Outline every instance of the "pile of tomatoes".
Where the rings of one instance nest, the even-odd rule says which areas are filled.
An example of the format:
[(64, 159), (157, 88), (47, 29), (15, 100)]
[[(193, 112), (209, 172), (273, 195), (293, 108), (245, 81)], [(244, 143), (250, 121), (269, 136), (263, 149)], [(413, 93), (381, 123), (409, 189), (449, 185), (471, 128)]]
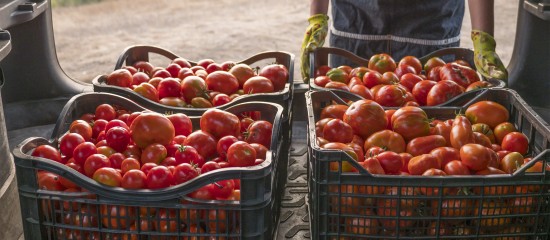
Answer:
[[(373, 100), (360, 100), (347, 105), (328, 105), (322, 109), (319, 120), (314, 124), (317, 143), (320, 148), (343, 150), (354, 160), (371, 174), (400, 176), (411, 175), (425, 176), (425, 187), (385, 185), (383, 179), (362, 182), (358, 180), (357, 184), (329, 184), (328, 189), (329, 210), (333, 213), (338, 213), (336, 223), (345, 224), (342, 230), (349, 233), (379, 236), (383, 234), (395, 235), (399, 227), (407, 237), (411, 234), (435, 236), (438, 228), (441, 235), (464, 235), (475, 234), (477, 224), (482, 227), (480, 233), (529, 232), (525, 227), (514, 228), (513, 223), (523, 224), (527, 221), (534, 221), (539, 197), (541, 186), (524, 184), (480, 186), (476, 187), (452, 187), (439, 183), (438, 176), (480, 175), (511, 174), (531, 161), (528, 138), (509, 122), (509, 111), (499, 103), (488, 101), (479, 101), (469, 106), (464, 113), (450, 119), (431, 119), (422, 108), (407, 105), (398, 109), (385, 110)], [(354, 172), (358, 171), (350, 162), (343, 160), (328, 162), (329, 171)], [(543, 172), (543, 162), (536, 162), (525, 172)], [(435, 220), (421, 216), (431, 216), (443, 219), (438, 227)], [(508, 216), (511, 214), (527, 214), (524, 216)], [(466, 197), (470, 195), (479, 197)]]
[(250, 94), (278, 92), (284, 89), (289, 77), (288, 69), (283, 64), (272, 64), (255, 69), (246, 64), (229, 61), (219, 64), (210, 59), (202, 59), (194, 66), (187, 60), (183, 58), (174, 58), (167, 67), (156, 67), (148, 61), (139, 61), (130, 66), (125, 66), (110, 73), (106, 78), (105, 84), (127, 88), (144, 97), (159, 104), (176, 107), (195, 108), (208, 108), (223, 105), (242, 95)]
[(441, 104), (465, 92), (490, 86), (489, 82), (480, 80), (478, 75), (467, 62), (460, 60), (447, 63), (439, 57), (434, 57), (428, 60), (423, 66), (419, 59), (413, 56), (405, 56), (398, 63), (389, 55), (382, 53), (371, 56), (369, 60), (368, 67), (362, 66), (354, 68), (345, 65), (334, 68), (324, 65), (317, 68), (315, 74), (314, 83), (318, 86), (331, 89), (338, 89), (354, 93), (365, 99), (373, 100), (383, 106), (391, 107), (410, 106), (432, 106)]
[[(260, 164), (265, 160), (268, 149), (271, 145), (272, 125), (269, 121), (260, 120), (261, 112), (243, 112), (238, 115), (217, 109), (209, 109), (200, 117), (200, 129), (193, 131), (193, 124), (189, 117), (181, 113), (172, 114), (167, 116), (153, 112), (130, 112), (109, 104), (102, 104), (96, 107), (95, 112), (82, 115), (79, 119), (72, 122), (68, 132), (59, 138), (57, 146), (41, 145), (32, 150), (32, 156), (45, 158), (65, 165), (90, 178), (106, 186), (137, 190), (142, 189), (156, 190), (185, 183), (211, 171), (229, 167), (246, 167)], [(52, 200), (43, 200), (44, 213), (50, 219), (59, 212), (53, 211), (50, 206), (63, 207), (65, 216), (56, 216), (66, 224), (88, 227), (97, 227), (99, 222), (104, 228), (132, 230), (170, 232), (185, 231), (195, 233), (208, 231), (223, 232), (226, 228), (228, 218), (238, 219), (236, 211), (232, 212), (214, 208), (209, 210), (189, 209), (178, 209), (142, 208), (118, 205), (86, 205), (76, 202), (48, 203)], [(187, 195), (192, 198), (203, 200), (221, 200), (240, 201), (240, 179), (227, 179), (208, 183)], [(69, 180), (51, 172), (39, 171), (37, 175), (40, 190), (72, 192), (88, 192)], [(77, 230), (60, 230), (60, 234), (79, 234)], [(208, 224), (200, 224), (198, 219), (204, 219)], [(141, 217), (141, 222), (136, 221), (138, 213)], [(102, 217), (96, 215), (98, 207)], [(87, 233), (83, 236), (93, 237)]]
[[(256, 120), (259, 116), (258, 112), (251, 112), (238, 116), (229, 112), (216, 109), (209, 109), (200, 117), (200, 130), (193, 131), (191, 119), (184, 114), (178, 113), (167, 116), (152, 112), (135, 112), (131, 113), (108, 104), (100, 104), (94, 114), (85, 114), (79, 119), (72, 122), (68, 133), (60, 137), (57, 148), (49, 145), (41, 145), (33, 150), (32, 156), (43, 157), (66, 165), (104, 185), (129, 189), (158, 189), (184, 183), (212, 170), (229, 167), (245, 167), (259, 164), (264, 161), (271, 142), (272, 123), (264, 120)], [(223, 180), (205, 186), (190, 195), (202, 199), (226, 199), (239, 200), (239, 180)], [(39, 188), (47, 190), (62, 191), (68, 189), (78, 189), (77, 185), (52, 173), (39, 171)]]

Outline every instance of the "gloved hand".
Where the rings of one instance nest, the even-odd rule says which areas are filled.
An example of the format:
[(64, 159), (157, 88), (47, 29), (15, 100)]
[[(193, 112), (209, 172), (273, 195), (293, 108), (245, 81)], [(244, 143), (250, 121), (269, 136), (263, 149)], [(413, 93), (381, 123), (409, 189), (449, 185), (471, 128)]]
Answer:
[(493, 37), (489, 34), (485, 32), (477, 30), (472, 30), (471, 37), (473, 42), (474, 50), (474, 62), (478, 72), (480, 72), (484, 77), (489, 78), (493, 78), (505, 81), (506, 83), (508, 76), (508, 74), (506, 69), (499, 57), (495, 51), (496, 43)]
[(323, 46), (328, 30), (328, 16), (324, 14), (317, 14), (312, 16), (308, 19), (309, 25), (304, 36), (301, 48), (301, 72), (304, 82), (307, 83), (309, 82), (309, 52), (314, 50), (315, 48)]

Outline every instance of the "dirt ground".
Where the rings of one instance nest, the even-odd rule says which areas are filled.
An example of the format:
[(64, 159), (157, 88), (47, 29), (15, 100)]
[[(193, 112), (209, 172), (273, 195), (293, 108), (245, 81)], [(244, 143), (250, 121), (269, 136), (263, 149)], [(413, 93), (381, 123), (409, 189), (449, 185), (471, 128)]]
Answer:
[[(218, 62), (229, 60), (241, 60), (260, 52), (270, 50), (287, 51), (296, 54), (296, 66), (299, 66), (299, 51), (309, 12), (309, 0), (281, 0), (182, 0), (178, 1), (168, 0), (106, 0), (101, 2), (74, 7), (59, 7), (53, 9), (54, 31), (59, 62), (67, 74), (74, 79), (89, 83), (98, 74), (106, 74), (113, 70), (117, 59), (124, 48), (133, 45), (153, 45), (165, 48), (178, 55), (194, 61), (206, 58), (211, 58)], [(507, 0), (495, 0), (495, 37), (497, 41), (497, 51), (506, 65), (510, 61), (515, 34), (518, 2)], [(467, 9), (462, 30), (461, 46), (469, 48), (473, 47), (469, 36), (471, 28)], [(299, 69), (295, 68), (295, 80), (299, 75)]]

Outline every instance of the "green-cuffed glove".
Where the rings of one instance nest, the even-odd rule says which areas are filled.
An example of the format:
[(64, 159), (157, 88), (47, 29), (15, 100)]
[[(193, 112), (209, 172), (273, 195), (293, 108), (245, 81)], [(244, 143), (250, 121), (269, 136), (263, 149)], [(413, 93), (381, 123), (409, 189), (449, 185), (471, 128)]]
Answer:
[(309, 82), (309, 52), (314, 50), (315, 48), (323, 46), (328, 30), (328, 16), (325, 14), (317, 14), (312, 16), (308, 19), (309, 25), (305, 33), (301, 48), (301, 72), (304, 82), (307, 83)]
[(485, 32), (477, 30), (472, 30), (471, 37), (473, 42), (474, 50), (474, 62), (478, 72), (480, 72), (484, 77), (488, 78), (492, 78), (502, 80), (506, 82), (508, 77), (507, 70), (498, 56), (495, 51), (496, 43), (493, 37), (489, 34)]

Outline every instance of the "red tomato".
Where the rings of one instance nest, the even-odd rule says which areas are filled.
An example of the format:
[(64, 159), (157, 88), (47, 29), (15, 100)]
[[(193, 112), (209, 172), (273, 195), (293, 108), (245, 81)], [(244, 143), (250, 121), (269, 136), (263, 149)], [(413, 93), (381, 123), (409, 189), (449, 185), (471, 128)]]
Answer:
[(423, 155), (416, 156), (412, 158), (409, 162), (408, 167), (408, 172), (412, 175), (420, 175), (430, 168), (441, 169), (441, 160), (434, 156), (430, 154), (421, 154)]
[(324, 86), (332, 80), (326, 76), (318, 76), (314, 79), (314, 83), (318, 86), (323, 87), (326, 87)]
[(461, 161), (459, 160), (453, 160), (451, 161), (450, 161), (444, 165), (443, 170), (447, 175), (471, 175), (469, 168)]
[(368, 88), (363, 85), (361, 85), (357, 84), (350, 89), (350, 92), (354, 93), (360, 96), (365, 99), (371, 100), (374, 98), (372, 93)]
[(430, 72), (428, 74), (427, 79), (432, 80), (436, 82), (438, 82), (442, 80), (440, 77), (440, 74), (442, 66), (437, 66), (430, 70)]
[(39, 189), (43, 190), (56, 191), (62, 191), (66, 188), (61, 184), (60, 180), (61, 180), (59, 175), (48, 172), (43, 171), (37, 173), (37, 177), (38, 185)]
[(124, 151), (131, 140), (131, 136), (129, 130), (123, 127), (120, 127), (116, 126), (118, 127), (113, 127), (108, 130), (107, 131), (105, 137), (106, 142), (108, 146), (112, 148), (116, 151), (120, 152)]
[(487, 136), (482, 133), (477, 132), (473, 132), (474, 136), (474, 143), (476, 143), (482, 145), (486, 147), (492, 148), (492, 145), (490, 140)]
[(424, 71), (427, 73), (429, 73), (433, 68), (437, 66), (441, 66), (445, 65), (445, 61), (438, 57), (431, 57), (424, 65)]
[(89, 142), (84, 142), (76, 146), (76, 147), (73, 152), (73, 157), (76, 163), (83, 166), (87, 158), (93, 154), (97, 154), (97, 149), (95, 145), (93, 143)]
[(287, 68), (283, 65), (281, 64), (271, 64), (262, 68), (258, 74), (260, 76), (266, 77), (267, 78), (273, 83), (274, 91), (280, 91), (284, 89), (288, 81), (289, 77), (289, 72)]
[(392, 72), (396, 69), (396, 65), (395, 61), (392, 57), (387, 54), (383, 53), (379, 54), (374, 55), (369, 59), (368, 68), (375, 71), (380, 72), (378, 73)]
[(428, 135), (430, 136), (419, 137), (415, 138), (408, 142), (406, 150), (409, 153), (413, 156), (418, 156), (424, 154), (430, 153), (433, 150), (437, 148), (446, 146), (446, 143), (445, 138), (439, 135)]
[(174, 78), (170, 77), (169, 78), (165, 78), (160, 81), (157, 87), (158, 94), (160, 99), (168, 97), (181, 97), (180, 85), (180, 81)]
[(218, 140), (216, 149), (219, 156), (225, 157), (227, 153), (228, 148), (234, 143), (238, 141), (239, 141), (236, 137), (229, 135), (223, 137)]
[(386, 174), (398, 173), (401, 169), (403, 165), (402, 159), (400, 155), (394, 152), (390, 151), (386, 151), (379, 154), (375, 157), (380, 163)]
[(465, 91), (467, 92), (476, 90), (486, 88), (488, 88), (492, 86), (489, 82), (485, 81), (477, 81), (479, 82), (474, 82), (469, 85), (468, 86)]
[(274, 87), (271, 81), (265, 77), (261, 76), (255, 76), (250, 78), (244, 83), (243, 88), (245, 94), (264, 93), (269, 93), (274, 92)]
[(390, 130), (382, 130), (374, 133), (365, 140), (364, 145), (364, 149), (369, 149), (375, 146), (380, 147), (385, 150), (392, 151), (398, 153), (404, 152), (406, 148), (405, 141), (401, 135), (397, 133)]
[(320, 115), (320, 119), (329, 118), (343, 119), (343, 117), (348, 108), (348, 106), (346, 105), (335, 104), (333, 105), (329, 105), (323, 108)]
[(507, 134), (506, 134), (502, 140), (502, 141), (501, 145), (503, 150), (514, 152), (518, 152), (523, 155), (527, 155), (529, 148), (529, 141), (527, 137), (523, 133), (517, 132), (512, 132)]
[(500, 170), (505, 171), (503, 172), (511, 174), (513, 173), (523, 165), (524, 159), (522, 155), (520, 153), (516, 152), (512, 152), (504, 156), (500, 161)]
[(474, 171), (479, 171), (487, 168), (491, 159), (491, 154), (490, 149), (481, 145), (477, 144), (470, 143), (463, 145), (460, 149), (460, 157), (462, 162), (470, 169)]
[(491, 101), (479, 101), (469, 106), (466, 110), (465, 115), (469, 119), (471, 123), (475, 124), (476, 123), (484, 123), (488, 125), (492, 128), (496, 127), (499, 124), (508, 121), (509, 117), (509, 112), (505, 107), (498, 103)]
[(240, 122), (239, 118), (235, 115), (229, 112), (216, 109), (209, 109), (205, 112), (204, 112), (200, 119), (200, 127), (202, 131), (209, 133), (217, 139), (225, 136), (230, 135), (237, 137), (240, 133)]
[(174, 155), (176, 165), (179, 165), (183, 163), (187, 163), (189, 164), (196, 165), (200, 167), (206, 162), (205, 159), (194, 147), (186, 145), (181, 145), (177, 150)]
[(163, 166), (156, 166), (149, 170), (146, 177), (146, 185), (148, 189), (156, 189), (165, 188), (171, 185), (173, 181), (173, 176), (171, 172), (167, 167)]
[(248, 134), (244, 140), (248, 143), (257, 143), (262, 145), (266, 147), (271, 147), (271, 143), (272, 131), (273, 126), (270, 122), (263, 120), (257, 120), (252, 123), (247, 130)]
[(398, 65), (407, 65), (412, 67), (415, 69), (416, 73), (420, 73), (422, 70), (422, 64), (419, 59), (413, 56), (405, 56), (399, 61)]
[(180, 86), (180, 90), (187, 103), (191, 102), (193, 98), (200, 97), (207, 97), (206, 91), (207, 87), (205, 81), (201, 78), (197, 76), (188, 76), (181, 81)]
[(323, 137), (330, 142), (334, 142), (347, 143), (351, 142), (353, 138), (353, 131), (352, 127), (343, 121), (339, 119), (333, 119), (327, 123), (323, 129)]
[(114, 153), (109, 156), (109, 160), (111, 163), (111, 167), (115, 168), (116, 169), (120, 169), (121, 167), (122, 162), (126, 157), (121, 153), (117, 152), (115, 153)]
[(112, 85), (122, 87), (130, 87), (132, 83), (132, 75), (129, 70), (125, 69), (117, 69), (109, 74), (107, 77), (106, 82), (108, 85)]
[(215, 71), (215, 72), (208, 74), (205, 80), (209, 90), (211, 90), (223, 93), (229, 95), (236, 92), (239, 88), (239, 83), (235, 76), (230, 73), (223, 71)]
[(108, 186), (115, 187), (121, 187), (122, 177), (120, 173), (121, 172), (119, 172), (113, 168), (109, 167), (104, 167), (97, 169), (93, 174), (93, 178), (95, 181)]
[(469, 84), (475, 82), (480, 81), (479, 77), (476, 72), (476, 71), (466, 66), (461, 65), (456, 63), (448, 63), (441, 67), (440, 74), (440, 78), (443, 80), (450, 80), (455, 82), (464, 88), (467, 88)]
[(141, 168), (141, 164), (140, 163), (137, 159), (131, 157), (127, 157), (129, 158), (124, 159), (121, 164), (120, 167), (122, 174), (124, 174), (129, 171), (133, 169), (139, 170)]
[(428, 106), (433, 106), (437, 105), (442, 104), (455, 97), (463, 93), (464, 89), (459, 85), (452, 81), (448, 80), (441, 80), (432, 87), (428, 93), (426, 102)]
[(457, 149), (459, 149), (466, 144), (473, 143), (475, 142), (475, 140), (470, 121), (464, 116), (457, 115), (454, 120), (451, 128), (450, 137), (451, 146)]
[(200, 172), (202, 174), (204, 174), (211, 171), (218, 169), (222, 168), (221, 167), (217, 162), (212, 161), (208, 161), (201, 167)]
[(394, 72), (397, 77), (400, 78), (404, 75), (407, 74), (417, 74), (416, 70), (411, 66), (407, 65), (398, 65), (395, 70)]
[(150, 63), (146, 61), (136, 61), (132, 66), (139, 72), (143, 72), (149, 75), (152, 73), (154, 66)]
[(315, 71), (314, 77), (315, 75), (315, 77), (320, 76), (326, 76), (326, 74), (331, 68), (327, 65), (323, 65), (319, 66)]
[(350, 92), (350, 88), (348, 87), (346, 83), (337, 82), (335, 81), (331, 81), (325, 85), (325, 88), (331, 89), (335, 89), (342, 90), (348, 92)]
[(187, 163), (183, 163), (176, 166), (173, 173), (173, 179), (174, 185), (178, 185), (179, 184), (184, 183), (199, 176), (200, 174), (198, 170), (192, 165)]
[(239, 83), (240, 88), (242, 88), (245, 82), (250, 78), (256, 75), (253, 69), (248, 65), (240, 63), (241, 64), (237, 64), (230, 69), (229, 72), (230, 73), (236, 77)]
[(385, 85), (380, 88), (374, 96), (375, 101), (381, 105), (387, 107), (394, 107), (403, 106), (406, 101), (405, 102), (406, 95), (405, 91), (396, 85)]
[(371, 100), (360, 100), (351, 104), (344, 114), (343, 118), (344, 122), (345, 122), (351, 126), (355, 133), (365, 139), (369, 137), (373, 133), (385, 129), (387, 125), (387, 121), (385, 113), (383, 108), (377, 103)]
[(110, 161), (109, 160), (105, 155), (101, 154), (92, 154), (85, 161), (83, 166), (85, 175), (89, 177), (92, 177), (96, 170), (97, 170), (104, 167), (111, 167)]
[(430, 151), (430, 154), (435, 156), (439, 158), (441, 160), (442, 166), (444, 166), (449, 162), (455, 160), (460, 160), (460, 154), (459, 150), (456, 149), (451, 147), (439, 147)]
[[(39, 157), (49, 159), (60, 163), (65, 164), (65, 162), (61, 156), (60, 152), (55, 148), (49, 145), (40, 145), (33, 150), (32, 155), (32, 156), (37, 157)], [(67, 145), (67, 143), (64, 144)]]
[(365, 161), (359, 163), (359, 165), (360, 165), (364, 168), (371, 174), (386, 174), (382, 166), (378, 160), (376, 158), (372, 157), (368, 157)]
[(408, 73), (401, 76), (400, 81), (399, 81), (401, 85), (405, 86), (408, 91), (411, 92), (414, 88), (415, 85), (420, 82), (424, 80), (423, 79), (417, 75), (412, 73)]
[(215, 156), (216, 152), (216, 148), (217, 144), (215, 138), (210, 134), (203, 131), (199, 130), (190, 134), (185, 140), (183, 144), (184, 145), (190, 146), (196, 149), (199, 154), (205, 159), (208, 159)]
[(212, 187), (208, 189), (211, 191), (211, 195), (215, 198), (219, 200), (224, 200), (231, 196), (232, 193), (235, 188), (235, 185), (232, 179), (228, 179), (230, 180), (224, 180), (218, 181), (212, 184)]
[(365, 73), (362, 79), (363, 84), (368, 88), (371, 88), (377, 85), (384, 84), (384, 85), (389, 84), (391, 83), (385, 82), (384, 82), (382, 78), (382, 74), (376, 71), (370, 71), (366, 73)]
[(79, 134), (86, 141), (90, 141), (93, 135), (93, 131), (92, 127), (88, 122), (81, 120), (75, 120), (70, 126), (69, 132)]
[(151, 112), (144, 112), (135, 118), (130, 126), (132, 134), (132, 138), (136, 145), (143, 149), (150, 144), (157, 143), (162, 145), (166, 145), (171, 142), (175, 135), (175, 130), (173, 125), (169, 119), (163, 115), (157, 113)]
[(140, 157), (141, 164), (143, 164), (151, 162), (157, 164), (157, 165), (161, 163), (167, 156), (167, 150), (165, 146), (160, 144), (159, 144), (154, 143), (149, 145), (142, 150), (141, 159)]
[(418, 107), (411, 106), (407, 106), (399, 109), (394, 113), (391, 119), (392, 127), (393, 130), (401, 135), (406, 140), (404, 141), (409, 141), (417, 137), (425, 136), (429, 135), (430, 131), (430, 127), (427, 115), (423, 110)]
[(133, 90), (133, 91), (142, 96), (154, 102), (159, 102), (159, 99), (158, 92), (155, 86), (150, 83), (155, 79), (153, 78), (147, 83), (141, 83), (141, 84), (134, 87)]
[(452, 121), (441, 121), (443, 122), (438, 122), (431, 130), (432, 134), (436, 135), (440, 135), (444, 137), (446, 141), (446, 146), (451, 147), (450, 134), (452, 127)]
[(401, 156), (403, 164), (402, 165), (401, 172), (409, 173), (408, 171), (408, 167), (409, 163), (413, 156), (410, 154), (405, 152), (398, 154)]
[(243, 167), (252, 166), (256, 159), (256, 153), (253, 147), (249, 144), (243, 141), (238, 141), (230, 146), (227, 152), (227, 160), (231, 166), (238, 167)]
[(412, 89), (412, 93), (416, 101), (422, 106), (427, 105), (427, 97), (429, 92), (433, 86), (435, 86), (437, 82), (430, 80), (422, 80), (414, 85)]
[(495, 136), (496, 143), (502, 144), (502, 141), (507, 134), (511, 132), (516, 132), (518, 131), (514, 125), (515, 124), (513, 124), (509, 122), (504, 122), (499, 124), (494, 128), (493, 132)]

